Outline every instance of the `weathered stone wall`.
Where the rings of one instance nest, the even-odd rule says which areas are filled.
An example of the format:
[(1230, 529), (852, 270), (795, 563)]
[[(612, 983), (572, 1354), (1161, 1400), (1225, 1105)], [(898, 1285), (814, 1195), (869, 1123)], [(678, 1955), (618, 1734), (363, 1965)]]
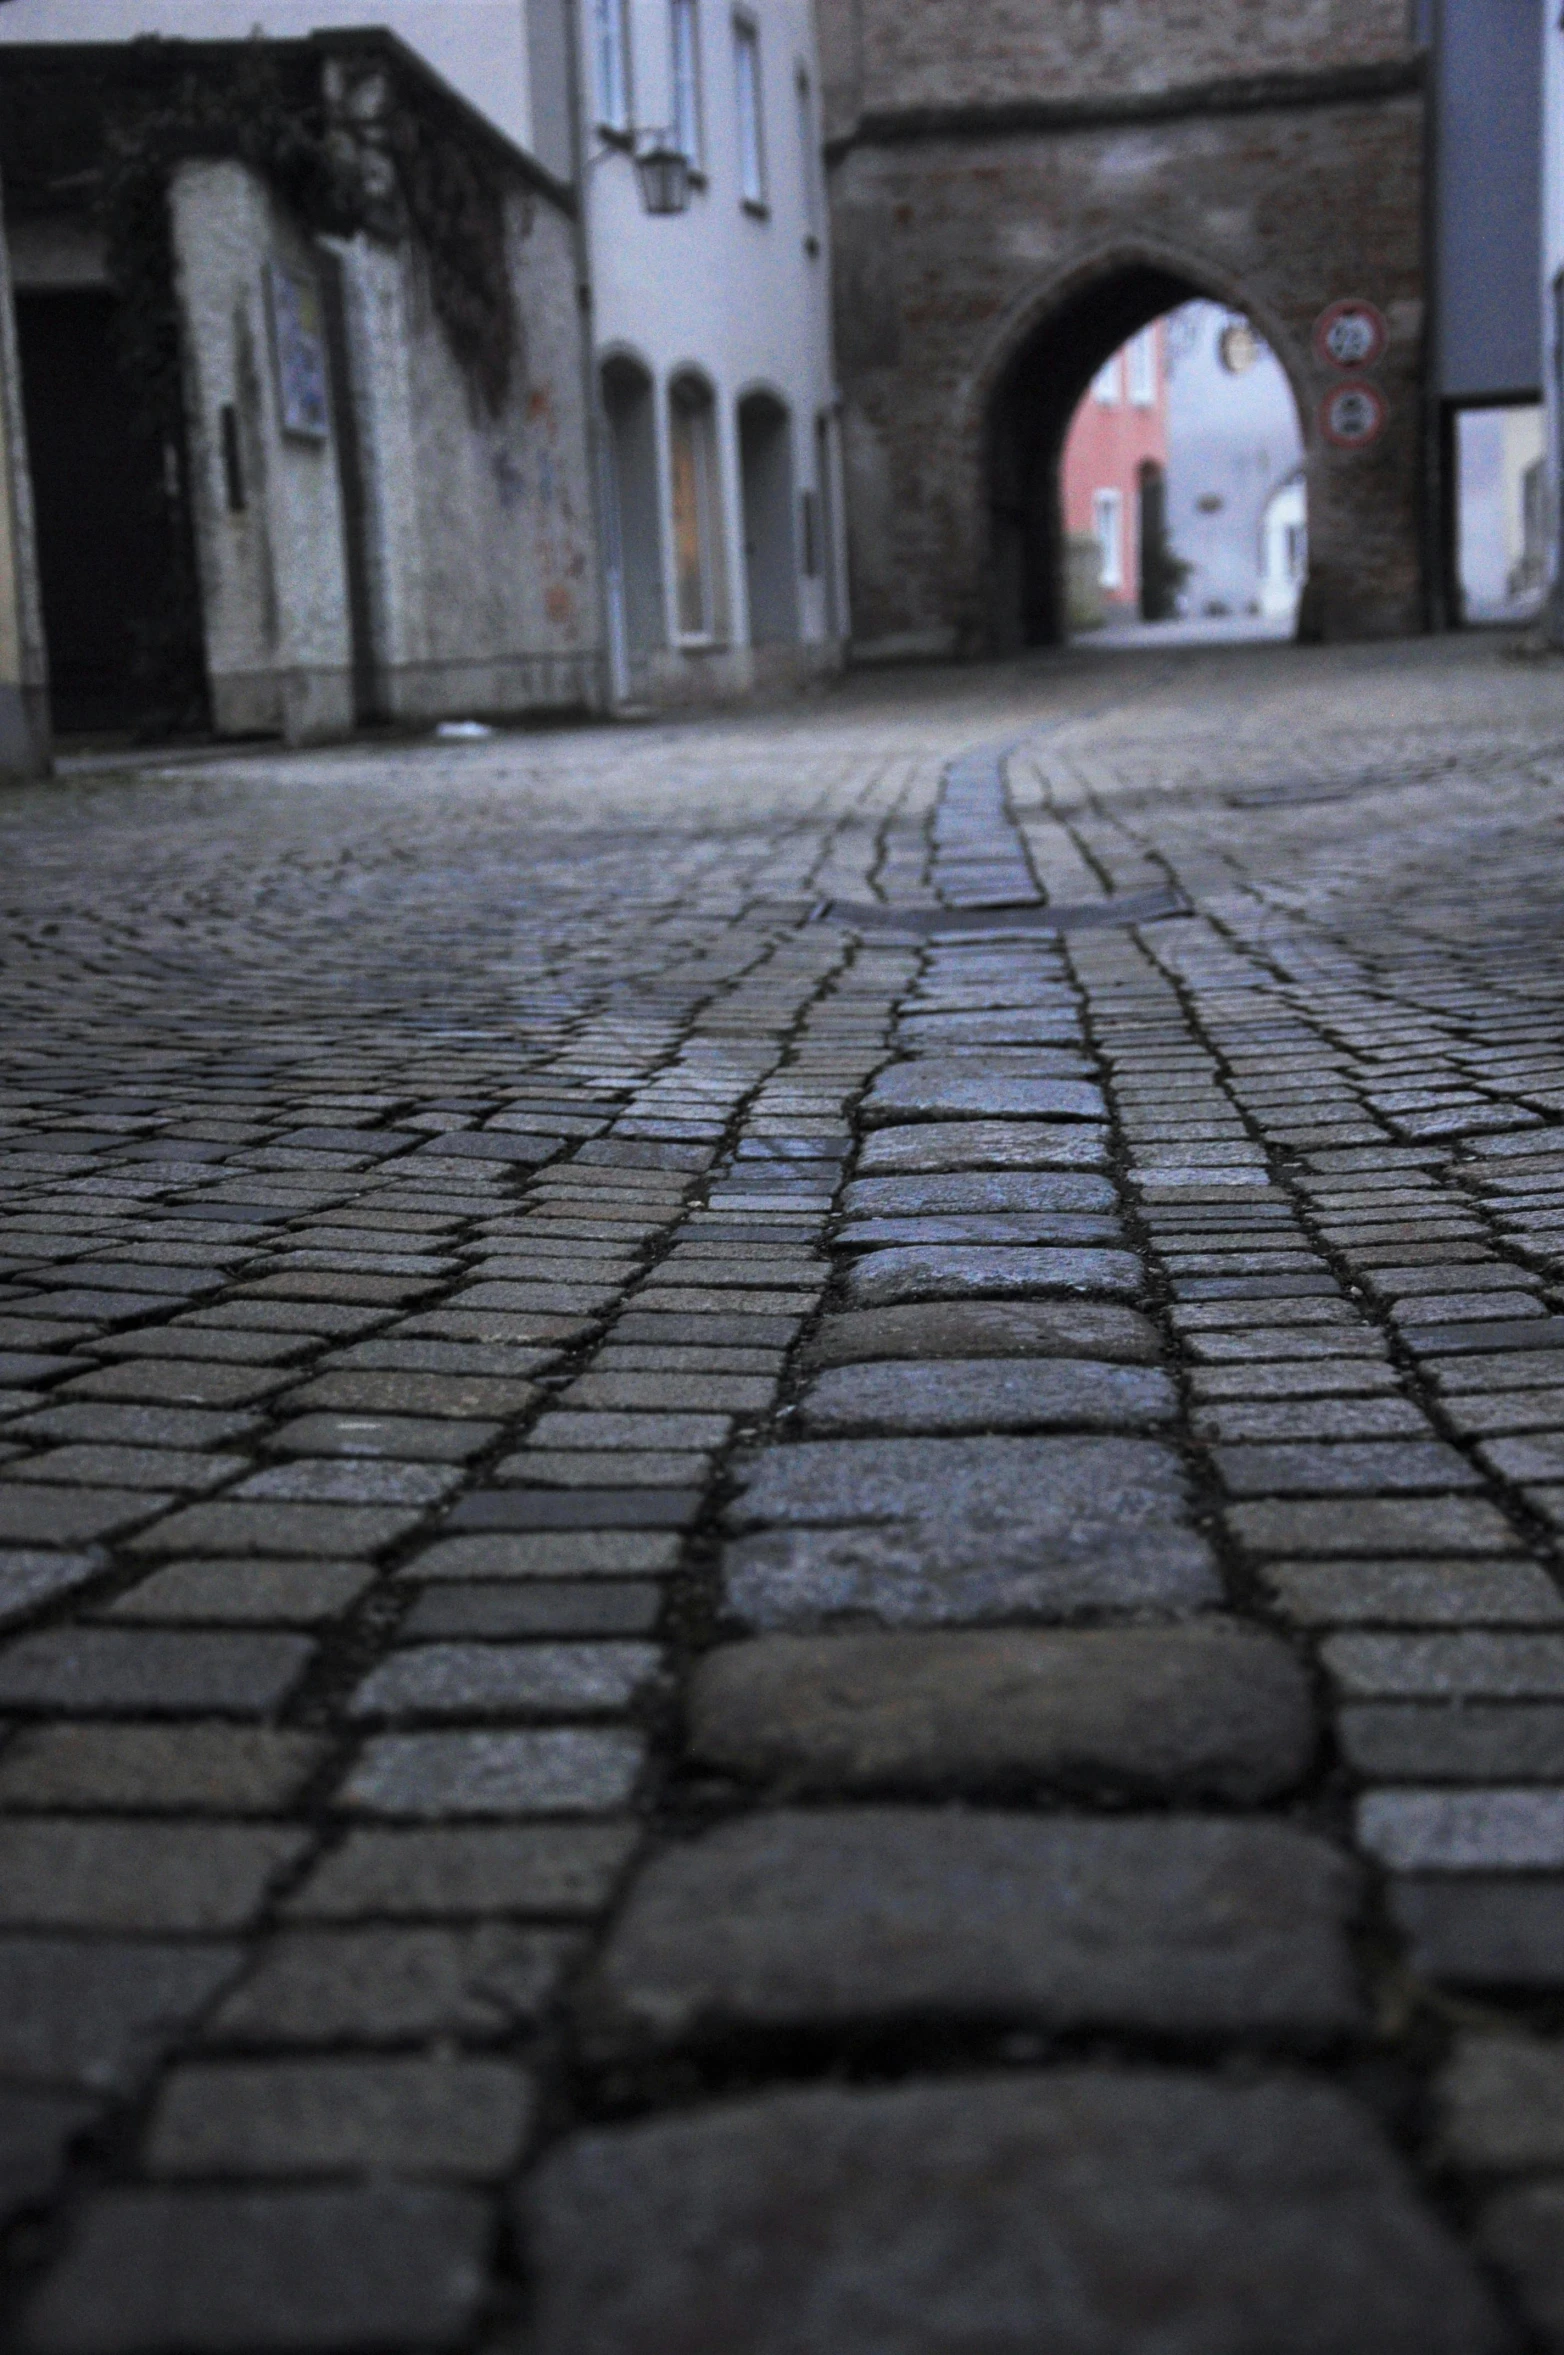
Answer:
[(599, 602), (574, 268), (569, 219), (553, 205), (518, 190), (509, 201), (507, 223), (521, 334), (510, 390), (498, 416), (484, 409), (456, 362), (433, 311), (422, 261), (411, 245), (391, 251), (361, 238), (342, 248), (348, 340), (367, 503), (365, 535), (377, 694), (389, 717), (424, 718), (459, 711), (498, 714), (595, 704), (601, 699)]
[(1171, 86), (1276, 73), (1305, 73), (1385, 63), (1406, 56), (1410, 11), (1404, 0), (1087, 0), (861, 0), (859, 50), (861, 85), (855, 111), (1009, 103), (1024, 94), (1059, 102), (1161, 93)]
[[(186, 352), (187, 420), (207, 663), (214, 726), (221, 735), (280, 731), (292, 741), (343, 732), (353, 725), (352, 658), (340, 481), (333, 443), (304, 441), (282, 434), (266, 304), (266, 264), (272, 259), (306, 276), (317, 270), (313, 249), (254, 172), (237, 161), (188, 162), (174, 175), (171, 202)], [(242, 505), (231, 504), (220, 423), (225, 406), (235, 411)]]
[[(1308, 458), (1312, 564), (1305, 625), (1323, 636), (1383, 635), (1421, 625), (1420, 504), (1424, 106), (1400, 0), (1353, 8), (1246, 0), (1174, 10), (1103, 0), (1025, 11), (992, 2), (953, 22), (949, 6), (823, 0), (833, 99), (832, 196), (856, 640), (861, 650), (910, 655), (977, 651), (1016, 640), (1015, 597), (996, 513), (1009, 499), (994, 435), (1024, 438), (1033, 412), (1044, 472), (1075, 399), (1116, 344), (1157, 310), (1200, 293), (1248, 311), (1276, 350), (1298, 397)], [(1383, 437), (1367, 450), (1333, 450), (1319, 429), (1317, 408), (1333, 376), (1313, 359), (1310, 331), (1325, 306), (1347, 294), (1373, 300), (1389, 321), (1390, 346), (1373, 375), (1391, 410)]]

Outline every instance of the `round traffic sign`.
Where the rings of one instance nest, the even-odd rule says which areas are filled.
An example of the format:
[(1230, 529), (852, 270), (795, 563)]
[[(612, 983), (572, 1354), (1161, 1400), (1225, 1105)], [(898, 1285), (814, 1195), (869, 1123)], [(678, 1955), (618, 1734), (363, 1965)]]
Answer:
[(1331, 304), (1316, 321), (1313, 337), (1315, 356), (1324, 364), (1348, 370), (1371, 366), (1383, 355), (1389, 337), (1384, 317), (1374, 305), (1358, 298), (1347, 298)]
[(1378, 388), (1369, 383), (1350, 382), (1333, 387), (1320, 402), (1319, 423), (1325, 439), (1334, 446), (1343, 449), (1362, 449), (1374, 443), (1383, 431), (1388, 418), (1388, 406)]

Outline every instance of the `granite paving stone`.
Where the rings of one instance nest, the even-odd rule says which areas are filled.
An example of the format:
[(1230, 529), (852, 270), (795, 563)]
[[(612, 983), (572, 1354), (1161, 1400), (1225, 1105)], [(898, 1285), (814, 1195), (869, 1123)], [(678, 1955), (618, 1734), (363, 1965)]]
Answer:
[(619, 1712), (658, 1671), (659, 1657), (655, 1647), (633, 1643), (521, 1644), (450, 1642), (412, 1645), (391, 1655), (355, 1690), (350, 1706), (355, 1717), (482, 1716)]
[(541, 2017), (580, 1945), (571, 1933), (492, 1922), (476, 1927), (361, 1927), (285, 1930), (263, 1948), (256, 1965), (207, 2020), (208, 2042), (232, 2045), (371, 2043), (438, 2036), (498, 2038)]
[(1130, 1363), (1153, 1362), (1159, 1353), (1156, 1330), (1138, 1311), (1107, 1303), (1061, 1300), (1035, 1302), (1009, 1300), (932, 1302), (827, 1315), (806, 1346), (805, 1361), (823, 1365), (850, 1364), (873, 1359), (953, 1360), (998, 1357), (1064, 1357)]
[(933, 1794), (1010, 1784), (1257, 1802), (1297, 1783), (1316, 1740), (1307, 1682), (1296, 1659), (1275, 1638), (1212, 1620), (1183, 1628), (768, 1637), (720, 1647), (701, 1660), (690, 1687), (690, 1747), (695, 1758), (742, 1777), (789, 1789), (831, 1791), (909, 1790)]
[(41, 1724), (20, 1729), (0, 1756), (0, 1809), (96, 1808), (242, 1815), (273, 1813), (290, 1806), (320, 1764), (327, 1747), (318, 1735), (269, 1727), (185, 1719), (176, 1724), (83, 1722)]
[(511, 2063), (491, 2058), (367, 2057), (359, 2059), (275, 2059), (183, 2064), (168, 2080), (147, 2129), (146, 2164), (153, 2175), (284, 2177), (371, 2168), (379, 2175), (481, 2179), (502, 2176), (514, 2164), (530, 2120), (529, 2080)]
[(766, 1812), (666, 1849), (642, 1872), (580, 2001), (587, 2046), (603, 2053), (784, 2030), (898, 2024), (936, 2017), (1057, 2029), (1117, 2026), (1184, 2035), (1285, 2030), (1308, 2037), (1338, 2035), (1357, 2022), (1359, 2002), (1343, 1932), (1354, 1891), (1346, 1860), (1313, 1837), (1281, 1825), (1160, 1816), (1111, 1820), (866, 1808), (823, 1813)]
[(282, 1907), (283, 1914), (301, 1920), (349, 1922), (365, 1919), (480, 1919), (515, 1917), (576, 1920), (598, 1914), (607, 1902), (638, 1840), (638, 1826), (627, 1820), (586, 1823), (453, 1824), (430, 1828), (357, 1828), (323, 1858)]
[(489, 2218), (476, 2194), (442, 2187), (373, 2182), (353, 2187), (107, 2191), (88, 2204), (58, 2270), (28, 2311), (24, 2344), (42, 2355), (189, 2355), (253, 2345), (323, 2350), (370, 2345), (388, 2339), (417, 2350), (452, 2347), (469, 2328), (482, 2296)]
[(814, 1379), (799, 1406), (804, 1428), (821, 1433), (867, 1430), (949, 1432), (991, 1432), (1051, 1428), (1130, 1430), (1166, 1423), (1177, 1409), (1173, 1387), (1159, 1370), (1062, 1357), (1030, 1362), (999, 1358), (872, 1363), (831, 1367)]
[(1129, 1251), (1083, 1248), (1034, 1248), (953, 1244), (942, 1246), (907, 1245), (868, 1252), (854, 1262), (847, 1275), (847, 1298), (855, 1309), (926, 1300), (1019, 1296), (1052, 1291), (1134, 1296), (1145, 1281), (1139, 1261)]
[(643, 1763), (644, 1743), (630, 1732), (568, 1729), (522, 1732), (441, 1732), (381, 1735), (369, 1741), (338, 1794), (340, 1805), (381, 1815), (415, 1818), (539, 1814), (603, 1814), (623, 1806), (629, 1799)]
[(33, 2355), (470, 2351), (1061, 2349), (1063, 2355), (1485, 2355), (1563, 2340), (1552, 2085), (1564, 1964), (1564, 1313), (1564, 1082), (1555, 878), (1556, 682), (1500, 631), (1369, 648), (1168, 646), (1145, 666), (1102, 654), (844, 676), (806, 700), (444, 741), (121, 749), (8, 793), (0, 1205), (0, 2205), (15, 2218), (6, 2326)]
[(1178, 2355), (1356, 2355), (1367, 2343), (1391, 2355), (1498, 2355), (1515, 2344), (1473, 2267), (1423, 2206), (1364, 2111), (1335, 2089), (1278, 2079), (1228, 2087), (1180, 2071), (1076, 2069), (884, 2087), (788, 2089), (575, 2135), (546, 2159), (523, 2211), (539, 2293), (539, 2355), (613, 2346), (618, 2355), (723, 2355), (742, 2310), (754, 2355), (869, 2345), (886, 2355), (927, 2355), (968, 2342), (1004, 2354), (1097, 2355), (1136, 2344)]
[(764, 1629), (815, 1623), (857, 1611), (891, 1624), (990, 1619), (1015, 1615), (1049, 1618), (1102, 1609), (1157, 1608), (1177, 1612), (1217, 1600), (1220, 1591), (1205, 1543), (1184, 1521), (1182, 1474), (1176, 1457), (1153, 1442), (1119, 1438), (982, 1438), (809, 1441), (739, 1465), (740, 1492), (728, 1515), (736, 1529), (761, 1531), (727, 1547), (724, 1575), (728, 1604), (742, 1621)]
[(302, 1674), (313, 1648), (307, 1636), (278, 1633), (181, 1631), (98, 1627), (51, 1629), (17, 1639), (0, 1650), (0, 1709), (37, 1711), (50, 1708), (79, 1713), (143, 1710), (170, 1712), (226, 1711), (261, 1716), (276, 1709)]

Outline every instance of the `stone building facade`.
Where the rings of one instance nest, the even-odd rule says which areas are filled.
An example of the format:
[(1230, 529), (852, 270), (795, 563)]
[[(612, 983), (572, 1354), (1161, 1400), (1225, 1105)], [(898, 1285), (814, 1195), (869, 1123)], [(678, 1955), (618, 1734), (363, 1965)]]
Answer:
[[(1179, 302), (1203, 295), (1248, 314), (1282, 362), (1298, 404), (1307, 460), (1312, 561), (1301, 626), (1318, 637), (1378, 636), (1423, 627), (1426, 617), (1423, 365), (1425, 126), (1424, 69), (1407, 0), (1214, 0), (1172, 12), (1159, 0), (963, 0), (820, 0), (856, 645), (862, 652), (915, 657), (999, 650), (1059, 636), (1063, 621), (1063, 552), (1057, 461), (1072, 411), (1096, 371), (1124, 339)], [(1347, 379), (1317, 352), (1317, 323), (1334, 302), (1367, 302), (1385, 322), (1385, 343), (1360, 374), (1378, 430), (1357, 446), (1340, 446), (1325, 430), (1323, 406)]]
[[(0, 82), (21, 357), (57, 718), (64, 727), (207, 724), (220, 735), (280, 733), (292, 742), (344, 734), (358, 724), (600, 708), (606, 689), (574, 196), (388, 35), (348, 32), (294, 42), (0, 48)], [(156, 348), (126, 349), (125, 212), (112, 178), (155, 137), (160, 177), (145, 216), (165, 217), (178, 382), (171, 413), (128, 434), (122, 421), (156, 393)], [(244, 74), (293, 135), (272, 140), (246, 115)]]

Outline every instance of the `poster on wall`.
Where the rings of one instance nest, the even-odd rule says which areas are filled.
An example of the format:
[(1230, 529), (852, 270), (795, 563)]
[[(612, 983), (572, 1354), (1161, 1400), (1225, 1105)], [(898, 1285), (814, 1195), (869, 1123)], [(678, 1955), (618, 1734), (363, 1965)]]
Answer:
[(313, 277), (291, 270), (274, 260), (266, 266), (282, 431), (290, 436), (315, 441), (325, 441), (329, 434), (329, 405), (324, 325), (319, 287)]

